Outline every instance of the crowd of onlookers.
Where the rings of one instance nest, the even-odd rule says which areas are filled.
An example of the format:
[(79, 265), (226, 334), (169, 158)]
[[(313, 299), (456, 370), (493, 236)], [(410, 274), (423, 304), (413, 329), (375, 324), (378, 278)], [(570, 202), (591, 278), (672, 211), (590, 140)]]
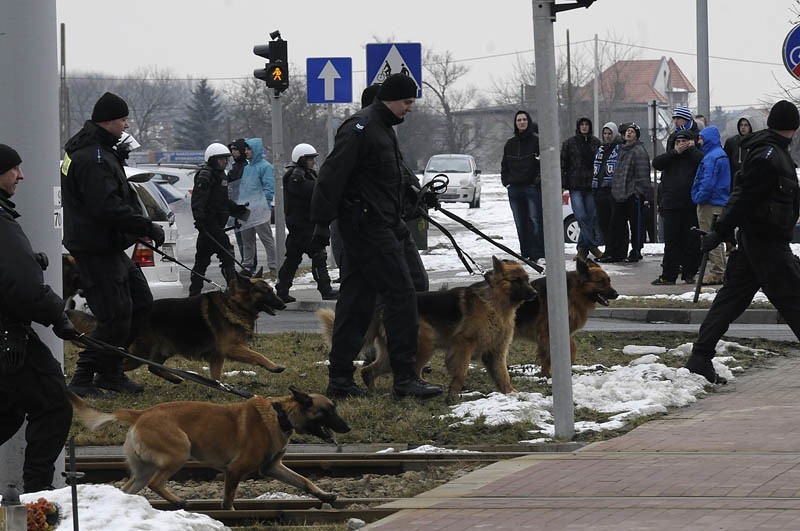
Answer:
[[(679, 278), (688, 283), (695, 283), (701, 258), (698, 232), (693, 227), (708, 232), (726, 204), (737, 172), (743, 160), (741, 140), (755, 129), (749, 116), (741, 116), (737, 123), (737, 133), (725, 140), (724, 148), (718, 127), (705, 125), (704, 116), (694, 116), (687, 106), (674, 108), (672, 116), (674, 128), (667, 140), (665, 152), (652, 159), (641, 140), (641, 128), (635, 123), (604, 123), (599, 138), (594, 135), (592, 120), (584, 116), (577, 120), (575, 134), (563, 141), (561, 148), (561, 187), (568, 191), (573, 212), (580, 228), (576, 257), (583, 259), (591, 257), (602, 263), (633, 263), (641, 260), (644, 241), (654, 241), (657, 228), (665, 245), (662, 274), (652, 282), (656, 285), (674, 284)], [(544, 261), (538, 126), (526, 111), (518, 111), (514, 120), (514, 136), (505, 143), (501, 167), (502, 184), (506, 186), (523, 256), (538, 262)], [(701, 283), (710, 285), (721, 284), (727, 252), (721, 247), (710, 252), (707, 270)], [(656, 191), (651, 175), (654, 167), (661, 175)], [(654, 208), (660, 220), (656, 227)]]

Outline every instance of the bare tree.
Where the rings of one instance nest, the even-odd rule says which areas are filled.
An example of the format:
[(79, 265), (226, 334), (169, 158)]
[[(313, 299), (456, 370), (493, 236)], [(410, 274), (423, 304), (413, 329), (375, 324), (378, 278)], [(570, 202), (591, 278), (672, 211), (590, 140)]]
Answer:
[(124, 87), (120, 87), (120, 95), (125, 98), (130, 108), (131, 133), (145, 149), (165, 149), (172, 146), (174, 139), (172, 126), (175, 120), (184, 113), (181, 103), (190, 97), (191, 80), (175, 80), (169, 70), (160, 69), (154, 65), (134, 71), (124, 82)]
[(433, 50), (427, 50), (424, 55), (423, 66), (429, 76), (430, 81), (424, 79), (422, 84), (433, 93), (435, 104), (426, 105), (444, 118), (443, 130), (441, 136), (445, 148), (452, 153), (461, 153), (467, 151), (474, 145), (475, 139), (474, 134), (458, 116), (457, 112), (467, 108), (475, 99), (477, 91), (473, 86), (462, 89), (455, 88), (456, 82), (468, 72), (469, 68), (463, 64), (456, 61), (450, 51), (439, 53)]

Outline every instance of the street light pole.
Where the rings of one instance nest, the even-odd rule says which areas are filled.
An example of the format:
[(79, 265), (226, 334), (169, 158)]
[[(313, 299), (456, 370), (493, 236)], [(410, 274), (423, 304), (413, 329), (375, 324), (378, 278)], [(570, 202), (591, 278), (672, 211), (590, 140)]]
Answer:
[(548, 270), (554, 273), (547, 276), (547, 299), (553, 383), (553, 411), (556, 439), (569, 440), (574, 436), (574, 412), (571, 377), (572, 373), (568, 321), (566, 276), (562, 273), (565, 269), (564, 238), (561, 205), (561, 175), (559, 145), (560, 141), (553, 25), (555, 19), (554, 0), (532, 0), (536, 83), (536, 97), (540, 127), (540, 153), (542, 185), (543, 218), (545, 229), (545, 252)]

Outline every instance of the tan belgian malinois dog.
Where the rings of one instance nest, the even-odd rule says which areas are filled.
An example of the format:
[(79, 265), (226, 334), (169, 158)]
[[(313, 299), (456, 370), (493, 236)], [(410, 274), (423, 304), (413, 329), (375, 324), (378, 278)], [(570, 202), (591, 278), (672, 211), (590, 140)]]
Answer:
[(121, 409), (111, 413), (102, 412), (91, 407), (76, 395), (70, 393), (69, 398), (75, 412), (89, 429), (96, 430), (116, 420), (131, 424), (124, 446), (130, 477), (122, 488), (125, 493), (134, 494), (147, 486), (166, 500), (179, 507), (186, 507), (186, 502), (167, 489), (166, 482), (191, 458), (225, 472), (225, 485), (222, 509), (231, 509), (239, 482), (245, 475), (258, 469), (261, 475), (281, 480), (326, 502), (336, 500), (336, 494), (323, 491), (308, 479), (286, 467), (282, 462), (290, 437), (294, 432), (314, 435), (329, 443), (336, 443), (332, 432), (343, 433), (350, 431), (349, 425), (337, 413), (335, 404), (324, 395), (307, 393), (290, 386), (291, 395), (270, 399), (257, 396), (242, 402), (223, 404), (184, 401), (163, 403), (144, 410)]

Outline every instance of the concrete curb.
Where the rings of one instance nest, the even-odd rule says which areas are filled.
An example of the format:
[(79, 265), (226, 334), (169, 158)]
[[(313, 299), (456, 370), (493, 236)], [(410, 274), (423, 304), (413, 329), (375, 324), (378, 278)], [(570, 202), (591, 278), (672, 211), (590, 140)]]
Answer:
[[(615, 319), (641, 322), (687, 324), (701, 324), (707, 313), (707, 309), (654, 308), (598, 308), (592, 313), (591, 318)], [(764, 309), (752, 309), (744, 312), (734, 323), (739, 324), (785, 324), (785, 321), (776, 310)]]

